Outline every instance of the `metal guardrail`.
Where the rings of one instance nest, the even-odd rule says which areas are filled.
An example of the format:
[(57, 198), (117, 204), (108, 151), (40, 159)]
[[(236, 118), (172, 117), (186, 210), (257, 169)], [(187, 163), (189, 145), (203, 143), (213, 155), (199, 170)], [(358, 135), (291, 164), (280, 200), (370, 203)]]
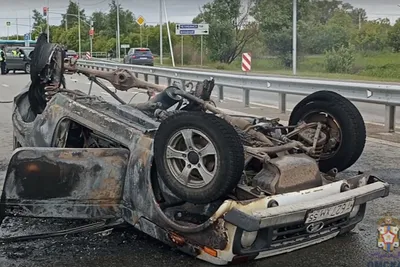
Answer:
[(202, 81), (211, 77), (215, 77), (215, 83), (218, 87), (218, 100), (224, 100), (224, 87), (229, 87), (238, 88), (243, 90), (243, 102), (245, 107), (250, 106), (250, 91), (269, 92), (273, 92), (279, 94), (279, 109), (281, 113), (286, 113), (286, 95), (298, 95), (305, 96), (319, 90), (329, 90), (334, 91), (344, 96), (353, 101), (360, 102), (385, 105), (385, 131), (390, 132), (395, 132), (395, 124), (396, 106), (400, 106), (400, 85), (359, 82), (335, 81), (294, 78), (254, 76), (213, 72), (197, 70), (191, 70), (175, 68), (154, 67), (124, 64), (107, 61), (97, 61), (79, 60), (78, 64), (82, 67), (104, 70), (114, 70), (118, 68), (124, 68), (129, 69), (135, 73), (137, 78), (141, 73), (147, 82), (149, 75), (155, 77), (155, 83), (159, 84), (159, 77), (166, 77), (170, 86), (172, 79), (180, 80), (184, 83), (188, 81)]

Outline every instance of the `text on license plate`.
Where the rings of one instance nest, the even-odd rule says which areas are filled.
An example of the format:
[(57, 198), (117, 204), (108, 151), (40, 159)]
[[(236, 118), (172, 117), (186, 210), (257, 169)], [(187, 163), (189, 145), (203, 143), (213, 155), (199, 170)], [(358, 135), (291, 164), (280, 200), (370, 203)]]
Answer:
[(306, 221), (305, 223), (309, 223), (319, 221), (326, 219), (337, 217), (347, 213), (351, 212), (352, 209), (354, 204), (354, 200), (351, 200), (346, 202), (329, 207), (319, 209), (311, 211), (307, 214)]

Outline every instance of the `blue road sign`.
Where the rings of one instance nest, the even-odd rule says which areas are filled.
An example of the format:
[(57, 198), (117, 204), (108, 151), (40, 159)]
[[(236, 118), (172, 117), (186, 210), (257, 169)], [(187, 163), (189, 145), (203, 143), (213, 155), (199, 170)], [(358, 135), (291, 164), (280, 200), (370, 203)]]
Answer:
[(180, 30), (180, 34), (183, 35), (185, 34), (190, 35), (194, 35), (195, 34), (195, 30)]
[(209, 24), (177, 24), (176, 27), (176, 35), (208, 35), (209, 33)]
[(24, 40), (29, 40), (30, 39), (29, 36), (31, 34), (28, 33), (24, 35)]
[(198, 24), (180, 24), (180, 28), (183, 29), (196, 29), (198, 28)]

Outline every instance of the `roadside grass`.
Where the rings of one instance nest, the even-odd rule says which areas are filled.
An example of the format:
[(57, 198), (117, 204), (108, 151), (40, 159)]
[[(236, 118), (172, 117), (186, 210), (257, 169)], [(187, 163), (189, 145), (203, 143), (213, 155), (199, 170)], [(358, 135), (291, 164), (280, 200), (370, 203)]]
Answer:
[[(298, 59), (297, 76), (332, 79), (351, 80), (400, 82), (400, 53), (383, 52), (379, 53), (357, 54), (355, 58), (355, 63), (352, 69), (351, 73), (329, 73), (325, 71), (324, 55), (305, 56)], [(277, 75), (292, 76), (292, 70), (282, 66), (278, 59), (274, 58), (260, 59), (253, 58), (252, 61), (252, 68), (251, 73)], [(176, 62), (176, 67), (193, 68), (214, 69), (222, 71), (236, 71), (239, 73), (243, 73), (241, 70), (241, 57), (230, 64), (215, 63), (205, 61), (202, 67), (200, 64), (186, 65), (182, 66), (180, 63)], [(163, 65), (172, 66), (172, 62), (170, 58), (163, 58)], [(159, 66), (159, 56), (155, 60), (155, 64)]]

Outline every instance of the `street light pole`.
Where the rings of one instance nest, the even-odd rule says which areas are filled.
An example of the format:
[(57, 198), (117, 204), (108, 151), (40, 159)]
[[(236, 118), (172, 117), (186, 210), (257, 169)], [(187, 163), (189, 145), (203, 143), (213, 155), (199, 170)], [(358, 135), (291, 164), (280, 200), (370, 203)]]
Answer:
[(163, 5), (162, 0), (160, 0), (160, 11), (159, 9), (160, 15), (159, 13), (160, 17), (160, 23), (159, 21), (160, 27), (160, 63), (162, 66), (163, 62), (163, 36), (162, 32), (163, 28), (162, 23), (163, 25), (162, 21), (163, 15), (162, 16), (163, 10)]
[(49, 22), (49, 1), (51, 0), (47, 0), (47, 42), (50, 43), (49, 37), (50, 37)]
[(79, 35), (78, 39), (80, 40), (78, 40), (79, 44), (79, 57), (82, 57), (81, 46), (81, 26), (80, 9), (79, 0), (77, 1), (78, 13), (78, 37)]
[(120, 14), (119, 0), (116, 0), (117, 8), (117, 51), (118, 63), (120, 60), (120, 21), (119, 14), (120, 16), (119, 12)]
[(293, 42), (292, 46), (293, 51), (292, 55), (293, 73), (293, 75), (296, 75), (297, 69), (297, 0), (293, 0)]

